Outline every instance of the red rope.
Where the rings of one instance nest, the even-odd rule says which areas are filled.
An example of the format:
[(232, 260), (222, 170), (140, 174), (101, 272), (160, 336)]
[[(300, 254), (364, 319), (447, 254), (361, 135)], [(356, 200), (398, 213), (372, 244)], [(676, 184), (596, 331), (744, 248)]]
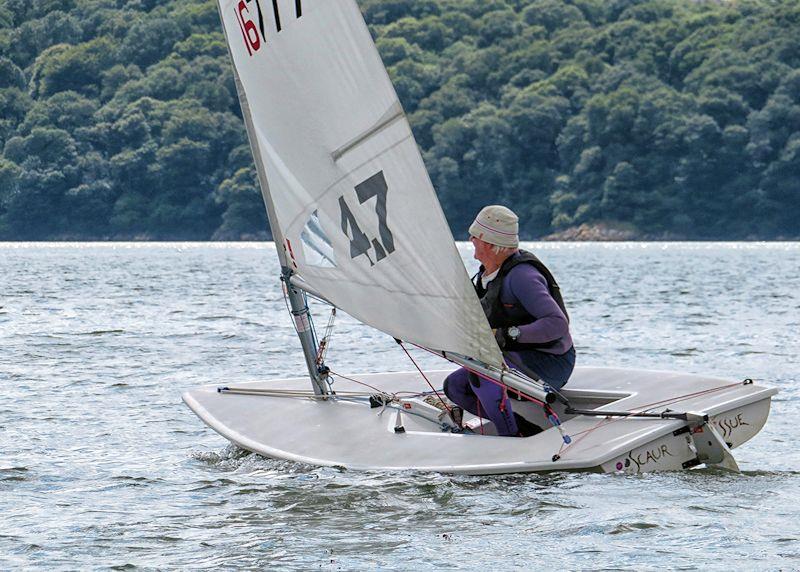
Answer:
[[(499, 381), (485, 377), (475, 370), (461, 364), (455, 364), (458, 365), (467, 371), (476, 375), (483, 379), (485, 379), (507, 390), (510, 389), (507, 385)], [(527, 400), (542, 406), (546, 404), (545, 403), (523, 393), (519, 390), (514, 388), (510, 388), (514, 391), (521, 397)], [(417, 347), (441, 358), (451, 363), (457, 363), (450, 360), (438, 353), (425, 347), (414, 344)]]
[(419, 366), (410, 353), (404, 345), (402, 341), (397, 340), (398, 343), (412, 363), (434, 393), (439, 400), (449, 413), (451, 413), (452, 409), (444, 400), (439, 393), (434, 387), (430, 381)]
[(384, 395), (389, 395), (393, 397), (400, 396), (406, 396), (413, 397), (426, 395), (423, 393), (408, 391), (404, 391), (389, 393), (381, 389), (366, 383), (347, 376), (343, 375), (332, 370), (329, 370), (329, 374), (334, 376), (366, 387)]
[(385, 391), (368, 384), (332, 371), (334, 370), (329, 370), (330, 374), (352, 382), (366, 387), (383, 394), (387, 393)]
[(688, 399), (692, 397), (696, 397), (742, 385), (742, 381), (714, 388), (704, 390), (667, 399), (649, 404), (645, 404), (638, 412), (645, 412), (659, 405), (668, 405)]
[(574, 437), (580, 434), (579, 438), (575, 439), (568, 445), (562, 444), (558, 454), (560, 455), (565, 451), (575, 445), (597, 429), (610, 424), (627, 419), (636, 413), (640, 413), (647, 412), (648, 410), (660, 405), (668, 405), (688, 399), (727, 389), (741, 385), (741, 382), (731, 384), (674, 397), (649, 404), (646, 404), (641, 408), (635, 411), (630, 411), (631, 415), (615, 418), (605, 418), (589, 429), (576, 433), (571, 434)]
[[(594, 431), (606, 425), (627, 419), (636, 413), (642, 413), (661, 405), (670, 405), (693, 397), (697, 397), (741, 385), (741, 381), (727, 385), (682, 395), (652, 403), (646, 404), (636, 411), (630, 411), (631, 415), (612, 419), (607, 418), (602, 420), (593, 427), (577, 433), (571, 434), (571, 438), (580, 435), (577, 439), (573, 438), (570, 444), (562, 443), (558, 453), (559, 456), (585, 438)], [(508, 386), (498, 381), (481, 376), (478, 372), (461, 364), (457, 364), (465, 370), (502, 387), (507, 390)], [(550, 409), (547, 404), (529, 396), (514, 388), (512, 388), (520, 397), (537, 404), (545, 408)], [(414, 344), (417, 347), (453, 363), (455, 363), (438, 353), (425, 347)], [(480, 402), (477, 398), (478, 412), (480, 418)], [(481, 432), (483, 435), (483, 424), (481, 424)]]

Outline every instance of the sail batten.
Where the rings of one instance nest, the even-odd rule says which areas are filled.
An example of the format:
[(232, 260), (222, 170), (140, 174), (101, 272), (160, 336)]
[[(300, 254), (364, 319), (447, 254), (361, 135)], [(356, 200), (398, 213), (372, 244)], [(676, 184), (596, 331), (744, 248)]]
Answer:
[(296, 12), (292, 0), (275, 0), (275, 13), (282, 15), (278, 31), (261, 0), (218, 0), (234, 66), (263, 193), (282, 261), (304, 284), (353, 317), (395, 337), (423, 346), (468, 355), (490, 365), (501, 365), (502, 358), (460, 258), (408, 122), (355, 0), (331, 0), (306, 4)]
[(377, 124), (362, 135), (333, 152), (332, 155), (334, 161), (338, 161), (341, 157), (349, 151), (398, 120), (406, 117), (401, 105), (397, 102)]

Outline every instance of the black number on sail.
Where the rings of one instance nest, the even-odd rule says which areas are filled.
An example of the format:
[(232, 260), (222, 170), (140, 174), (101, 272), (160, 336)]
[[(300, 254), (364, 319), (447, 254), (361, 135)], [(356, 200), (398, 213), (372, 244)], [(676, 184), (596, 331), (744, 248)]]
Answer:
[[(266, 42), (265, 23), (265, 19), (262, 12), (260, 0), (255, 0), (258, 19), (258, 28), (261, 34), (261, 38)], [(277, 32), (282, 32), (282, 27), (278, 0), (272, 0), (273, 13), (275, 20), (275, 24)], [(296, 17), (299, 18), (302, 16), (302, 5), (301, 0), (295, 0)], [(243, 0), (249, 5), (253, 0)]]
[(281, 29), (281, 24), (279, 12), (278, 1), (276, 0), (272, 0), (274, 16), (275, 16), (276, 26), (278, 32), (280, 32), (282, 28)]
[[(257, 11), (258, 21), (258, 28), (261, 34), (261, 38), (266, 42), (266, 38), (264, 22), (264, 18), (262, 13), (260, 4), (258, 0), (256, 0), (255, 3)], [(246, 0), (248, 4), (252, 1), (250, 0)]]
[(384, 258), (387, 254), (391, 254), (395, 250), (393, 236), (388, 226), (387, 219), (387, 200), (388, 188), (383, 171), (381, 171), (355, 187), (357, 195), (361, 204), (373, 197), (377, 197), (376, 208), (376, 213), (378, 217), (381, 242), (380, 244), (377, 240), (373, 240), (378, 261)]
[(350, 239), (350, 256), (354, 259), (362, 254), (366, 254), (371, 266), (374, 264), (369, 256), (368, 252), (371, 247), (369, 239), (360, 228), (355, 218), (345, 200), (343, 196), (339, 198), (339, 204), (341, 212), (341, 226), (342, 230)]
[(378, 220), (378, 228), (380, 239), (374, 238), (371, 242), (358, 225), (354, 216), (343, 196), (339, 198), (342, 231), (351, 239), (350, 247), (351, 259), (363, 254), (367, 254), (370, 264), (375, 265), (367, 253), (373, 247), (375, 251), (376, 261), (380, 261), (395, 251), (393, 235), (388, 225), (387, 218), (387, 204), (388, 186), (382, 170), (356, 186), (355, 189), (359, 204), (363, 204), (371, 198), (376, 197), (376, 213)]
[[(276, 24), (277, 31), (280, 32), (282, 28), (281, 23), (278, 2), (278, 0), (272, 0), (274, 16), (275, 16)], [(302, 4), (301, 0), (295, 0), (296, 19), (302, 17)]]

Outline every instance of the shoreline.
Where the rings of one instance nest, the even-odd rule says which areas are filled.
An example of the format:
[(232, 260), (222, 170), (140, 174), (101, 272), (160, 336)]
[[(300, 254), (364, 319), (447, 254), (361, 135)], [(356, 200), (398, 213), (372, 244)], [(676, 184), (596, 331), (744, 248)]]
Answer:
[[(585, 223), (542, 236), (534, 237), (522, 235), (520, 242), (604, 243), (626, 242), (635, 243), (649, 243), (653, 242), (670, 243), (684, 242), (689, 243), (735, 242), (752, 243), (764, 243), (799, 242), (800, 237), (787, 237), (781, 236), (768, 238), (756, 236), (740, 238), (718, 237), (698, 238), (670, 233), (653, 234), (642, 232), (632, 226), (621, 223), (617, 224), (601, 223), (591, 224)], [(0, 240), (0, 244), (27, 243), (131, 243), (143, 244), (162, 243), (206, 243), (210, 244), (233, 243), (273, 243), (272, 237), (265, 233), (243, 235), (237, 238), (232, 237), (199, 239), (185, 238), (155, 238), (145, 235), (114, 237), (94, 237), (66, 236), (44, 239), (20, 239)], [(466, 234), (461, 237), (456, 237), (456, 242), (468, 241)]]

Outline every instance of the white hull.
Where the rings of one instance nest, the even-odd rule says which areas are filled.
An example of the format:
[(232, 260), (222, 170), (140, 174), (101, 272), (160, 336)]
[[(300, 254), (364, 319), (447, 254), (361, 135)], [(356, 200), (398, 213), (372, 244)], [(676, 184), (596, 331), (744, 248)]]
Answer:
[[(710, 417), (709, 424), (687, 432), (687, 421), (639, 418), (614, 418), (562, 415), (562, 431), (573, 438), (571, 445), (566, 446), (559, 431), (545, 421), (540, 406), (527, 402), (513, 402), (514, 410), (548, 430), (527, 439), (491, 436), (491, 424), (484, 425), (484, 434), (462, 434), (443, 431), (440, 425), (415, 413), (431, 414), (432, 408), (412, 399), (407, 405), (411, 410), (371, 408), (366, 403), (341, 400), (322, 401), (309, 399), (218, 392), (218, 386), (207, 386), (186, 392), (182, 399), (207, 425), (238, 446), (267, 457), (325, 466), (338, 466), (355, 470), (405, 470), (468, 474), (492, 474), (572, 470), (629, 473), (684, 469), (704, 462), (703, 447), (716, 439), (734, 449), (754, 436), (765, 424), (775, 389), (714, 378), (668, 372), (586, 367), (577, 368), (564, 392), (574, 408), (616, 411), (671, 411), (704, 413)], [(389, 393), (423, 391), (427, 386), (418, 373), (387, 373), (351, 376)], [(308, 378), (238, 384), (238, 390), (309, 390)], [(364, 390), (356, 384), (338, 380), (333, 388), (339, 392)], [(448, 371), (437, 371), (426, 374), (439, 389)], [(663, 403), (690, 394), (695, 395), (673, 403)], [(405, 432), (395, 432), (396, 425), (402, 425)]]

